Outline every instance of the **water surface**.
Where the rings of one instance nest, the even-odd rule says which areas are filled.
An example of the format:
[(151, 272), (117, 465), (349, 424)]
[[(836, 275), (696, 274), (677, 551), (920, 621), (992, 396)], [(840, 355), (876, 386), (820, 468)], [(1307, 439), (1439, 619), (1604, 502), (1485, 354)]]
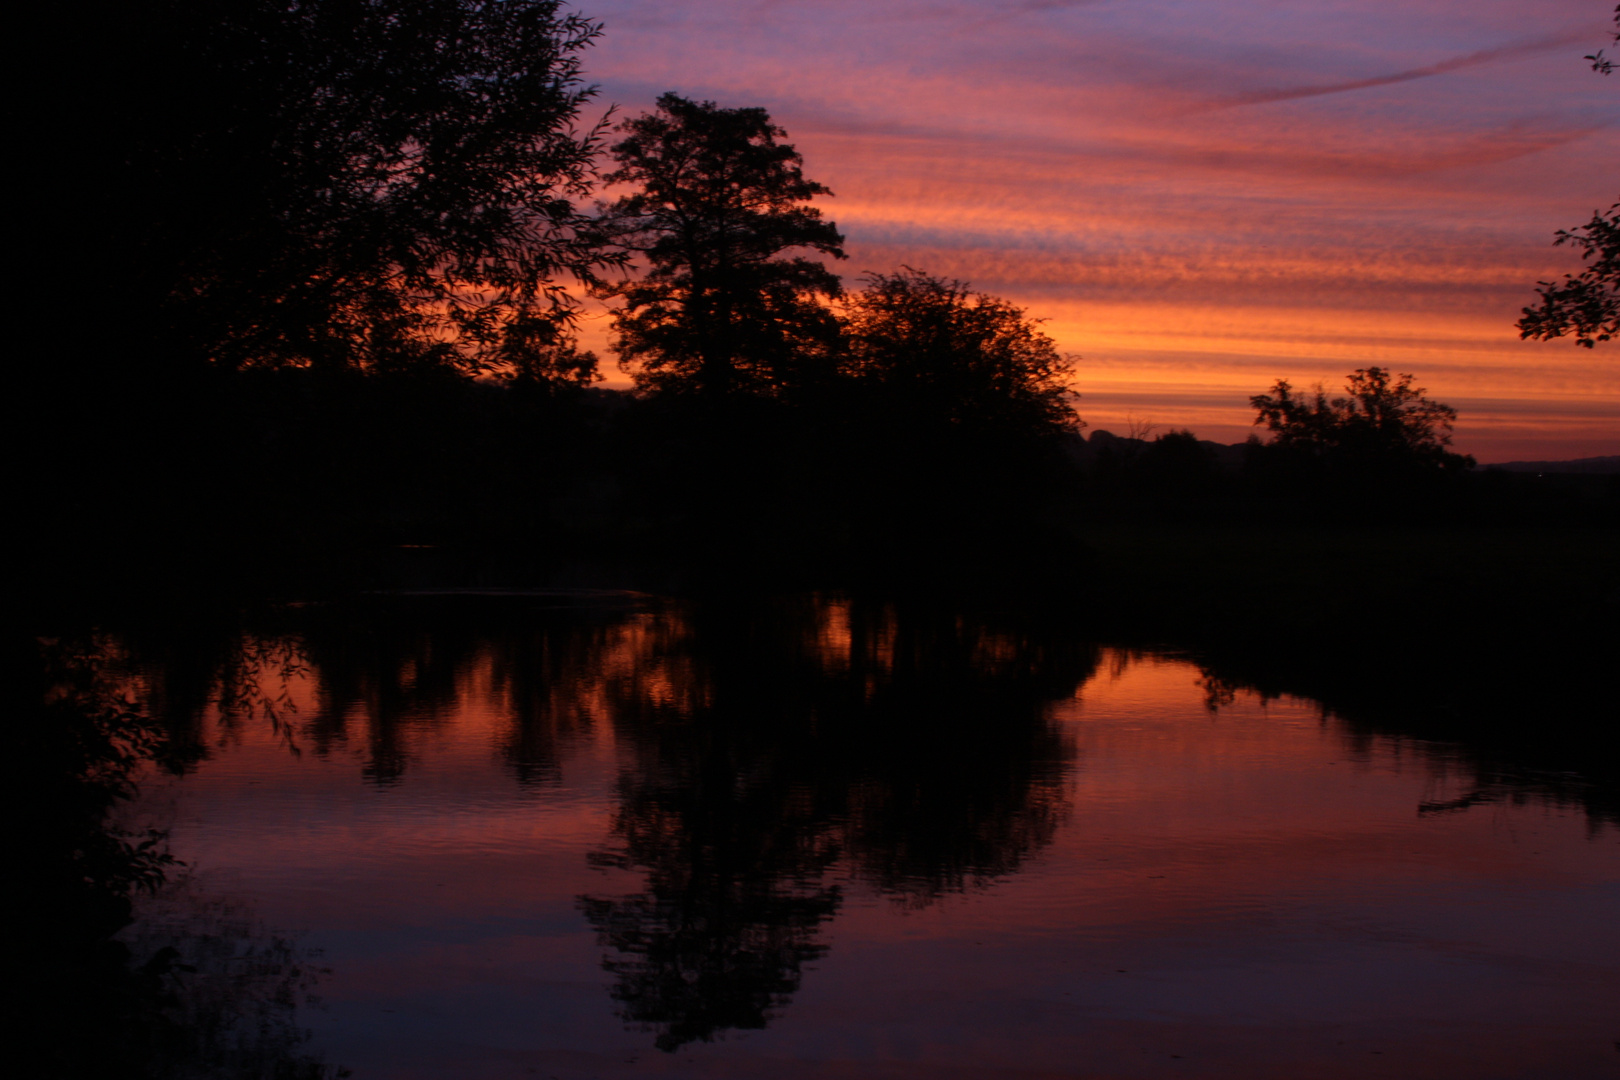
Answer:
[(391, 597), (354, 610), (300, 609), (222, 644), (173, 646), (161, 663), (130, 645), (124, 663), (142, 692), (186, 729), (196, 760), (179, 775), (149, 774), (135, 816), (166, 828), (189, 874), (151, 902), (130, 936), (140, 950), (183, 935), (202, 909), (300, 962), (322, 1005), (298, 1010), (310, 1051), (363, 1077), (1585, 1077), (1620, 1073), (1620, 833), (1557, 784), (1494, 785), (1454, 747), (1365, 733), (1305, 699), (1258, 697), (1169, 652), (1115, 648), (953, 613), (833, 600), (695, 607), (631, 597)]

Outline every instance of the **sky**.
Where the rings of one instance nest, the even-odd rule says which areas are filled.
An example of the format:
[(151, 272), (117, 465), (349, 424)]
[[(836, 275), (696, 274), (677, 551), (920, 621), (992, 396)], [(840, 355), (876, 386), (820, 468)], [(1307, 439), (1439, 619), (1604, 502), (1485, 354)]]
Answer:
[[(1455, 446), (1484, 462), (1620, 454), (1620, 342), (1585, 351), (1566, 341), (1520, 342), (1514, 324), (1538, 281), (1580, 269), (1579, 256), (1551, 240), (1620, 198), (1620, 76), (1599, 76), (1582, 57), (1609, 41), (1610, 0), (946, 0), (579, 0), (606, 33), (586, 57), (587, 76), (625, 117), (649, 110), (661, 92), (768, 110), (803, 155), (805, 173), (835, 192), (819, 204), (847, 235), (846, 285), (905, 264), (959, 280), (1024, 307), (1076, 362), (1080, 412), (1094, 430), (1191, 428), (1203, 438), (1239, 442), (1253, 429), (1248, 398), (1280, 379), (1335, 388), (1352, 369), (1376, 365), (1413, 373), (1431, 396), (1460, 410)], [(605, 318), (583, 327), (587, 344), (606, 344)], [(609, 362), (609, 385), (628, 384)]]

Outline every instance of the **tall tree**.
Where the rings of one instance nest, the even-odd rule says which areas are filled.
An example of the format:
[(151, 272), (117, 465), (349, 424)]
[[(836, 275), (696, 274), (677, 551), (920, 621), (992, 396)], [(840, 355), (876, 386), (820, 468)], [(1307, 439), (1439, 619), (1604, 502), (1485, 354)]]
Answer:
[[(1572, 230), (1559, 230), (1553, 245), (1568, 245), (1581, 250), (1583, 261), (1591, 260), (1578, 276), (1566, 274), (1562, 282), (1538, 282), (1541, 305), (1525, 308), (1517, 324), (1523, 339), (1551, 339), (1572, 334), (1578, 346), (1589, 348), (1620, 335), (1620, 202), (1616, 202), (1606, 213), (1596, 211), (1589, 222)], [(1611, 75), (1615, 64), (1601, 49), (1585, 57), (1599, 74)], [(1614, 10), (1614, 41), (1620, 42), (1620, 4)]]
[(573, 204), (588, 194), (599, 133), (576, 125), (592, 90), (581, 82), (579, 56), (601, 29), (555, 0), (122, 0), (98, 4), (84, 21), (87, 44), (72, 66), (86, 73), (83, 87), (64, 98), (76, 159), (69, 193), (102, 260), (94, 284), (99, 310), (127, 360), (131, 343), (159, 357), (226, 367), (273, 366), (376, 369), (433, 367), (478, 372), (553, 345), (570, 309), (561, 277), (588, 275), (604, 261), (586, 218)]
[(604, 179), (632, 189), (605, 210), (604, 222), (617, 243), (646, 262), (644, 275), (603, 290), (623, 303), (614, 320), (620, 363), (634, 367), (639, 386), (660, 391), (691, 392), (715, 399), (740, 394), (776, 394), (797, 383), (836, 338), (837, 322), (822, 300), (841, 295), (840, 279), (815, 258), (785, 254), (798, 249), (843, 259), (842, 234), (809, 201), (831, 191), (802, 175), (802, 158), (762, 108), (725, 108), (667, 93), (659, 99), (656, 110), (620, 125), (626, 138), (611, 149), (619, 168)]

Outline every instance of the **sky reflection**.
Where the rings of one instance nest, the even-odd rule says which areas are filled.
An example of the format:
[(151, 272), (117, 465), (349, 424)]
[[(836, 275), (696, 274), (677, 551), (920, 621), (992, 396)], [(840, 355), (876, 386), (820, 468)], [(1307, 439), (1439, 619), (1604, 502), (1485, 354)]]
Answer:
[[(313, 1048), (366, 1076), (737, 1076), (1104, 1075), (1360, 1076), (1553, 1075), (1586, 1075), (1611, 1065), (1620, 848), (1613, 830), (1555, 791), (1425, 814), (1474, 790), (1480, 777), (1440, 746), (1356, 732), (1306, 699), (1261, 698), (1173, 656), (1095, 646), (944, 613), (832, 600), (765, 609), (660, 607), (596, 618), (514, 609), (503, 623), (405, 608), (359, 623), (313, 615), (296, 636), (248, 639), (234, 670), (259, 693), (218, 694), (193, 730), (202, 754), (182, 778), (149, 778), (143, 805), (214, 895), (243, 897), (269, 925), (299, 928), (327, 967)], [(248, 711), (280, 701), (280, 727)], [(175, 689), (149, 667), (146, 694)]]

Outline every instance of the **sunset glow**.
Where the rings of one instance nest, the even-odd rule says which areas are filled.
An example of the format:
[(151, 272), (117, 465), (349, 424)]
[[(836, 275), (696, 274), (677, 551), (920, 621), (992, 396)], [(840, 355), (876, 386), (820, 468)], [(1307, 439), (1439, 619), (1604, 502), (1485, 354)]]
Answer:
[[(1234, 442), (1250, 431), (1246, 399), (1279, 378), (1336, 385), (1351, 368), (1376, 364), (1414, 372), (1432, 395), (1461, 411), (1456, 445), (1485, 461), (1620, 453), (1620, 377), (1610, 349), (1518, 340), (1514, 323), (1537, 281), (1578, 269), (1578, 257), (1550, 240), (1614, 200), (1619, 80), (1594, 74), (1582, 56), (1604, 45), (1609, 6), (1589, 0), (1554, 0), (1538, 5), (1440, 0), (1395, 6), (1351, 0), (1236, 5), (1180, 2), (854, 3), (719, 2), (679, 7), (610, 0), (583, 7), (607, 27), (588, 64), (605, 101), (634, 116), (664, 91), (769, 109), (804, 155), (807, 173), (837, 193), (822, 205), (848, 236), (847, 282), (905, 264), (960, 278), (1028, 308), (1078, 363), (1081, 412), (1091, 425), (1122, 432), (1130, 418)], [(584, 335), (595, 348), (605, 344), (606, 320), (592, 319)]]

